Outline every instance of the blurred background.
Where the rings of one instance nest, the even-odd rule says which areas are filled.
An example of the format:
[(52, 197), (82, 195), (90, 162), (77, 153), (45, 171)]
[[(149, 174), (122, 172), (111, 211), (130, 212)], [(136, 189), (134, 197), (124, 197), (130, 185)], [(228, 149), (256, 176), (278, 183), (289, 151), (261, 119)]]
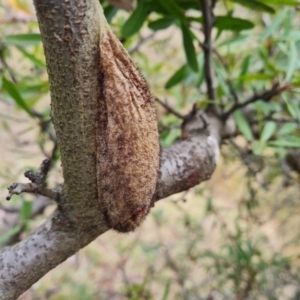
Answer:
[[(300, 29), (300, 3), (295, 0), (218, 0), (210, 2), (212, 26), (211, 35), (212, 56), (206, 56), (207, 36), (203, 12), (203, 0), (140, 0), (136, 1), (101, 1), (108, 22), (145, 77), (156, 100), (161, 142), (163, 148), (180, 139), (182, 119), (192, 110), (193, 105), (202, 110), (213, 100), (223, 114), (231, 111), (237, 130), (223, 141), (220, 160), (211, 179), (183, 193), (158, 201), (145, 221), (134, 233), (124, 234), (109, 231), (50, 272), (18, 299), (79, 299), (184, 300), (203, 299), (210, 300), (233, 299), (300, 299), (300, 201), (299, 184), (300, 162), (300, 103), (299, 99), (300, 75), (299, 69)], [(25, 237), (42, 223), (55, 210), (55, 204), (46, 198), (23, 194), (6, 201), (7, 187), (13, 182), (27, 182), (22, 173), (28, 169), (37, 168), (45, 157), (52, 158), (52, 167), (47, 183), (51, 187), (63, 182), (59, 151), (51, 121), (49, 86), (40, 34), (32, 2), (28, 0), (1, 0), (0, 9), (0, 246), (10, 245)], [(207, 74), (204, 70), (204, 62), (210, 58), (215, 100), (207, 94)], [(270, 97), (265, 96), (278, 82), (279, 90)]]

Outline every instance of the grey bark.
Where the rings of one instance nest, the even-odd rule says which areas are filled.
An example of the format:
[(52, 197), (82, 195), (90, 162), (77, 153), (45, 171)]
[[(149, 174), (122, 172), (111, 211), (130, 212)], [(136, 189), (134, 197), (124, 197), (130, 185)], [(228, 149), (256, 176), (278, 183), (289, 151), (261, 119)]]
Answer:
[[(109, 229), (98, 209), (95, 154), (95, 105), (99, 90), (97, 74), (99, 63), (99, 38), (101, 30), (105, 30), (101, 25), (101, 20), (104, 16), (97, 0), (34, 0), (43, 41), (49, 77), (54, 124), (60, 148), (64, 179), (64, 196), (60, 200), (57, 211), (39, 229), (24, 240), (13, 246), (5, 247), (0, 250), (0, 299), (15, 299), (50, 270), (72, 255)], [(162, 150), (161, 157), (160, 177), (156, 193), (156, 200), (187, 189), (205, 180), (209, 179), (215, 167), (219, 144), (221, 128), (219, 121), (211, 117), (207, 117), (207, 121), (211, 124), (209, 130), (202, 130), (196, 135), (177, 142), (173, 145)]]

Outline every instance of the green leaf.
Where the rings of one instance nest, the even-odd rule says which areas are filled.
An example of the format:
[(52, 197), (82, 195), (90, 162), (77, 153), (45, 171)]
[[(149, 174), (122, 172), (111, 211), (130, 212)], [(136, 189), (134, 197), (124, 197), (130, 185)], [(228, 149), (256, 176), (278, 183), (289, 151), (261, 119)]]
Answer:
[(22, 206), (20, 212), (20, 216), (22, 221), (25, 221), (29, 219), (31, 214), (33, 202), (31, 201), (29, 201), (23, 200)]
[(273, 75), (265, 74), (248, 74), (238, 77), (239, 80), (246, 81), (260, 80), (264, 80), (268, 81), (273, 79), (274, 77)]
[(148, 27), (153, 30), (155, 31), (167, 28), (175, 22), (177, 20), (173, 17), (168, 16), (161, 18), (157, 20), (150, 22), (149, 21)]
[(185, 19), (184, 10), (180, 8), (174, 0), (157, 0), (164, 9), (171, 15), (180, 19)]
[(261, 141), (264, 142), (268, 141), (272, 136), (274, 133), (276, 129), (277, 125), (274, 121), (270, 121), (266, 123), (262, 131), (260, 138)]
[(291, 116), (298, 119), (300, 123), (300, 111), (297, 103), (290, 98), (288, 94), (284, 94), (283, 92), (282, 97), (286, 103), (287, 109), (288, 111)]
[(41, 35), (39, 34), (32, 33), (30, 34), (21, 34), (9, 35), (5, 37), (5, 41), (7, 45), (19, 46), (24, 47), (28, 46), (32, 46), (41, 44)]
[(169, 89), (180, 82), (186, 77), (188, 69), (187, 65), (183, 65), (182, 67), (177, 70), (167, 82), (165, 86), (166, 89)]
[(201, 4), (199, 0), (176, 0), (176, 2), (182, 9), (186, 10), (191, 9), (200, 10), (201, 6)]
[(17, 226), (15, 227), (1, 235), (0, 240), (0, 245), (4, 245), (12, 236), (16, 234), (21, 230), (21, 226)]
[(289, 134), (293, 133), (298, 127), (299, 125), (293, 122), (287, 122), (289, 123), (285, 123), (279, 131), (278, 134), (279, 135), (283, 136)]
[(300, 140), (277, 140), (275, 141), (269, 141), (268, 144), (269, 146), (274, 147), (283, 147), (296, 148), (300, 148)]
[(170, 131), (164, 136), (161, 136), (161, 143), (163, 147), (166, 147), (174, 143), (176, 139), (180, 136), (180, 130), (178, 129), (174, 129)]
[(41, 68), (45, 68), (46, 66), (45, 62), (36, 58), (33, 54), (31, 54), (21, 47), (18, 46), (17, 49), (27, 58), (33, 62), (36, 66)]
[(240, 131), (248, 141), (249, 141), (253, 140), (253, 136), (252, 131), (249, 125), (249, 124), (241, 110), (237, 110), (236, 112), (235, 110), (234, 116), (237, 126)]
[(296, 0), (260, 0), (261, 2), (273, 5), (282, 5), (299, 6), (300, 4), (300, 2)]
[(235, 18), (230, 16), (217, 16), (216, 19), (215, 24), (214, 26), (220, 30), (224, 30), (239, 31), (252, 29), (254, 26), (255, 25), (251, 22), (247, 20), (239, 18)]
[(216, 46), (217, 47), (227, 46), (231, 46), (237, 44), (242, 44), (244, 45), (249, 37), (249, 35), (244, 35), (241, 34), (237, 35), (232, 38), (226, 39)]
[(271, 7), (263, 3), (256, 0), (229, 0), (232, 2), (237, 3), (243, 6), (251, 9), (257, 11), (265, 12), (270, 13), (275, 13), (275, 10)]
[(193, 42), (192, 35), (189, 28), (182, 22), (181, 21), (181, 26), (183, 42), (187, 61), (192, 70), (196, 72), (198, 71), (198, 64), (195, 50)]
[(287, 13), (287, 10), (284, 9), (274, 18), (271, 24), (269, 24), (262, 33), (262, 34), (259, 40), (262, 41), (266, 39), (271, 36), (275, 31), (276, 33), (277, 28), (278, 28), (285, 18)]
[(28, 113), (31, 117), (33, 116), (31, 111), (27, 104), (19, 92), (16, 88), (15, 85), (4, 77), (2, 79), (2, 83), (3, 87), (7, 92), (15, 101), (18, 106)]
[(164, 292), (162, 299), (163, 300), (167, 300), (169, 295), (170, 290), (171, 280), (168, 280), (165, 287)]
[(104, 14), (108, 23), (112, 23), (111, 22), (113, 18), (116, 14), (118, 10), (118, 8), (115, 8), (117, 7), (110, 5), (108, 5), (103, 9), (104, 13)]
[(288, 82), (291, 78), (294, 72), (298, 67), (298, 57), (297, 48), (295, 42), (296, 41), (291, 41), (290, 45), (289, 62), (287, 67), (287, 71), (285, 80)]
[(127, 38), (139, 31), (142, 26), (148, 15), (146, 7), (145, 8), (146, 4), (141, 1), (139, 1), (136, 8), (128, 19), (124, 24), (121, 31), (121, 34), (123, 38)]
[(263, 143), (259, 142), (256, 141), (254, 144), (252, 150), (253, 148), (253, 153), (256, 155), (262, 155), (265, 148), (265, 145)]

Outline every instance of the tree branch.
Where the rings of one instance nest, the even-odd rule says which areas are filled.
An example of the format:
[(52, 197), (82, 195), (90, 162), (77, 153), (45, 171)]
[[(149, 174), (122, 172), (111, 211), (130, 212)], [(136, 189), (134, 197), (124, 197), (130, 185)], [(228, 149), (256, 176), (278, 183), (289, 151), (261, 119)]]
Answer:
[(170, 106), (169, 106), (167, 102), (164, 102), (160, 100), (160, 99), (156, 97), (155, 100), (156, 101), (162, 106), (169, 112), (179, 118), (184, 120), (185, 118), (185, 116), (179, 113), (174, 109)]
[(237, 103), (236, 103), (226, 112), (221, 116), (224, 121), (228, 119), (230, 115), (234, 113), (235, 111), (244, 107), (248, 106), (248, 105), (260, 100), (264, 101), (268, 101), (272, 99), (274, 96), (279, 94), (284, 91), (288, 88), (288, 86), (284, 86), (280, 87), (279, 83), (275, 83), (272, 87), (272, 88), (266, 91), (259, 93), (254, 93), (250, 98), (243, 102)]
[(133, 47), (128, 50), (128, 52), (131, 56), (134, 52), (138, 51), (141, 46), (146, 42), (151, 39), (155, 36), (156, 32), (155, 31), (149, 34), (149, 35), (145, 37), (141, 37), (137, 43)]
[(213, 28), (214, 17), (212, 11), (212, 7), (210, 1), (211, 0), (200, 0), (201, 5), (202, 9), (203, 19), (203, 28), (205, 40), (204, 38), (204, 44), (202, 44), (202, 46), (204, 53), (204, 72), (207, 89), (207, 94), (209, 99), (211, 100), (215, 100), (215, 92), (213, 84), (212, 63), (212, 53), (213, 49), (212, 45), (211, 36), (212, 26)]
[(37, 173), (31, 170), (25, 172), (24, 175), (26, 177), (32, 182), (30, 183), (14, 183), (8, 187), (9, 194), (5, 200), (10, 200), (12, 195), (18, 195), (24, 192), (38, 194), (49, 198), (54, 200), (58, 202), (61, 196), (62, 192), (57, 189), (55, 190), (49, 189), (44, 186), (45, 181), (51, 162), (49, 159), (45, 159), (42, 163)]

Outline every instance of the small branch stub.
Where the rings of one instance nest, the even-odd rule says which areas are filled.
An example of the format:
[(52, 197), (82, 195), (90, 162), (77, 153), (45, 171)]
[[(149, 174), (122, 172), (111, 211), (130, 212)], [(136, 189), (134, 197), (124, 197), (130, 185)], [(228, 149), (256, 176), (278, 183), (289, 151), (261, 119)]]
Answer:
[(26, 177), (33, 183), (40, 185), (44, 184), (46, 177), (48, 173), (51, 161), (50, 159), (45, 159), (42, 163), (38, 171), (36, 172), (31, 170), (25, 171), (24, 176)]
[(32, 183), (15, 183), (11, 184), (8, 188), (9, 194), (6, 198), (6, 200), (10, 200), (13, 194), (18, 195), (25, 192), (30, 193), (38, 194), (47, 197), (56, 201), (58, 201), (60, 197), (60, 192), (56, 190), (46, 188), (44, 185), (47, 174), (48, 173), (51, 160), (45, 159), (42, 163), (38, 171), (29, 170), (24, 173), (24, 176), (28, 178)]

